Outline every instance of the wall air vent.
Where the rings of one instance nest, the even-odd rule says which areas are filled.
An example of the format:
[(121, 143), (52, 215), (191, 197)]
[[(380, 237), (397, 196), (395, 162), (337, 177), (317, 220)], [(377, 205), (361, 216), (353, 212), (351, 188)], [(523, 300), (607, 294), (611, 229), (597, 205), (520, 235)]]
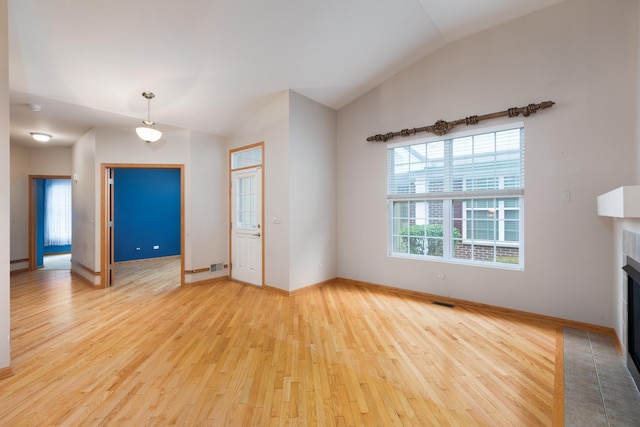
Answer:
[(222, 263), (219, 263), (215, 264), (211, 264), (210, 269), (211, 272), (220, 271), (224, 269), (224, 264)]

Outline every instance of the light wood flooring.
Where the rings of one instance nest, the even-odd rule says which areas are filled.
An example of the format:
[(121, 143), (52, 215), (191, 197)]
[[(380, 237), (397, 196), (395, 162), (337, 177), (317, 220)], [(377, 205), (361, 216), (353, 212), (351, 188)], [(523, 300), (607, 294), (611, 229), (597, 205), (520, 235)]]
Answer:
[(470, 308), (437, 306), (428, 301), (337, 282), (290, 297), (230, 281), (189, 288), (179, 288), (178, 261), (127, 266), (116, 272), (116, 287), (97, 291), (64, 271), (38, 271), (11, 276), (11, 319), (13, 376), (0, 381), (0, 426), (95, 425), (141, 426), (150, 425), (294, 425), (347, 426), (374, 425), (552, 426), (554, 406), (557, 326)]

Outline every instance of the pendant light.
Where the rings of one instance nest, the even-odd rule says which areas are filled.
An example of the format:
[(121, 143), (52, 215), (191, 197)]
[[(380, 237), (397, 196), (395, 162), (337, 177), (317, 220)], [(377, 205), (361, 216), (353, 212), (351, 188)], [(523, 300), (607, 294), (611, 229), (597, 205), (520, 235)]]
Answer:
[(151, 92), (143, 92), (142, 96), (147, 99), (148, 107), (148, 113), (147, 120), (143, 120), (143, 124), (146, 126), (136, 128), (136, 132), (139, 137), (146, 142), (149, 143), (155, 142), (161, 138), (162, 132), (151, 127), (156, 123), (150, 120), (150, 100), (156, 96)]

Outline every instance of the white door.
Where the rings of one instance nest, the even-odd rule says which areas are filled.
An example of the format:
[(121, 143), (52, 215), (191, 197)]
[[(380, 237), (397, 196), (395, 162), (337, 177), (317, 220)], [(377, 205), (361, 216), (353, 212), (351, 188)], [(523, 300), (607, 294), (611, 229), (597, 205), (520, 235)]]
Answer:
[(261, 223), (262, 215), (262, 171), (260, 167), (245, 169), (232, 172), (231, 202), (232, 206), (231, 240), (232, 252), (231, 277), (235, 280), (255, 285), (262, 286), (262, 236), (263, 232)]

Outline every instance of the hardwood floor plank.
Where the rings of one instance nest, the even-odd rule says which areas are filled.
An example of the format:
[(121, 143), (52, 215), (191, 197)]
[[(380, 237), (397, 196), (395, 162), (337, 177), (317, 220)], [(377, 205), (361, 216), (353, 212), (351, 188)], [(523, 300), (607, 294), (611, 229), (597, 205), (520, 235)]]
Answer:
[(116, 287), (95, 291), (65, 271), (38, 271), (11, 276), (12, 366), (15, 375), (0, 381), (0, 425), (302, 425), (489, 425), (550, 426), (559, 400), (556, 394), (557, 328), (552, 324), (471, 307), (443, 308), (411, 295), (399, 295), (336, 281), (290, 297), (230, 281), (189, 288), (179, 288), (179, 259), (116, 265)]

